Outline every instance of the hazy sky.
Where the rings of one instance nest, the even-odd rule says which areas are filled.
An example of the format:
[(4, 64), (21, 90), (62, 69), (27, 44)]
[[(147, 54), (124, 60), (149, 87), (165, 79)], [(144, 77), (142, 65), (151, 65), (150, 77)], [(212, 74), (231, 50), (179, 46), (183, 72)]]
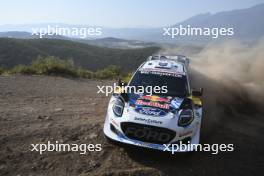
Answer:
[(264, 3), (264, 0), (45, 0), (41, 1), (33, 0), (2, 0), (0, 7), (0, 24), (14, 24), (37, 23), (59, 23), (80, 24), (97, 25), (109, 27), (155, 27), (174, 24), (197, 14), (208, 12), (214, 13), (228, 10), (246, 8), (260, 3)]

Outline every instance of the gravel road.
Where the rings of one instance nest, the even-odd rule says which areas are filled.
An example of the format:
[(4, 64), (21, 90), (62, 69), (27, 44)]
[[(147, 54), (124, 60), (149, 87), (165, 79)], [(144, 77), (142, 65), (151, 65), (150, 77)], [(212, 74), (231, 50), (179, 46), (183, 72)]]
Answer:
[[(97, 93), (97, 85), (111, 85), (112, 81), (104, 81), (44, 76), (17, 76), (0, 77), (0, 175), (40, 176), (45, 175), (111, 175), (115, 176), (124, 175), (150, 175), (175, 175), (179, 176), (212, 175), (261, 175), (264, 167), (263, 137), (264, 129), (264, 117), (261, 111), (262, 105), (255, 105), (254, 102), (245, 101), (238, 96), (233, 96), (234, 92), (226, 90), (226, 95), (220, 95), (219, 88), (216, 83), (207, 84), (205, 91), (205, 116), (203, 121), (201, 142), (211, 144), (215, 143), (234, 144), (235, 152), (224, 152), (214, 155), (209, 152), (199, 152), (175, 155), (120, 145), (115, 145), (107, 143), (103, 135), (102, 129), (109, 97)], [(102, 151), (96, 152), (91, 152), (81, 155), (77, 152), (46, 152), (41, 155), (35, 151), (30, 151), (31, 144), (46, 143), (48, 141), (57, 141), (61, 143), (92, 144), (102, 144)], [(244, 112), (245, 107), (251, 108)], [(225, 98), (230, 96), (234, 98)]]

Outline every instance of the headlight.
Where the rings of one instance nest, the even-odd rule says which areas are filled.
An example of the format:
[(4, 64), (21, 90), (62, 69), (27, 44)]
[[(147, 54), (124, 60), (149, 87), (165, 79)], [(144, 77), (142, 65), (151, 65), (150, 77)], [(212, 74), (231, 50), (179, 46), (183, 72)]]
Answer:
[(192, 122), (194, 118), (193, 111), (190, 109), (185, 109), (187, 110), (182, 110), (180, 113), (178, 122), (178, 126), (183, 126), (183, 127), (188, 125)]
[(121, 97), (119, 97), (115, 100), (112, 110), (113, 108), (113, 111), (116, 116), (121, 117), (123, 113), (125, 103), (124, 102)]

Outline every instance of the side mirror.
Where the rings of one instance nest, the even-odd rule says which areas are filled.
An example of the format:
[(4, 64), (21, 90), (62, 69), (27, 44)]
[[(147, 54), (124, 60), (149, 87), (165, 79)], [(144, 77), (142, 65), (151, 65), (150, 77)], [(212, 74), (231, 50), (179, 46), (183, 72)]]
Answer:
[(126, 82), (122, 82), (122, 81), (119, 77), (117, 85), (121, 87), (122, 86), (127, 86), (127, 83)]
[(120, 96), (124, 99), (125, 103), (126, 101), (127, 103), (129, 98), (127, 93), (121, 93), (121, 95)]
[(192, 96), (196, 96), (201, 97), (203, 94), (203, 88), (199, 88), (201, 89), (192, 89), (191, 94), (192, 92)]
[(120, 96), (126, 101), (128, 100), (128, 96), (124, 91), (123, 93), (123, 89), (126, 85), (127, 87), (127, 83), (121, 81), (123, 80), (119, 79), (118, 78), (117, 86), (119, 87), (115, 87), (115, 89), (113, 93), (114, 96)]

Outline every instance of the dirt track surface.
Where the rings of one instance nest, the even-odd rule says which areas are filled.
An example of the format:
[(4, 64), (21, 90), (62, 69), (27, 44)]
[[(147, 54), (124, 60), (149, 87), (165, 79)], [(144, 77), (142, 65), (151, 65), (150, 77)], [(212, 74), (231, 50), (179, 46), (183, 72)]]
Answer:
[[(211, 99), (218, 96), (210, 96), (207, 101), (205, 115), (203, 123), (201, 142), (211, 144), (216, 143), (223, 144), (234, 143), (235, 152), (224, 152), (214, 155), (209, 152), (199, 152), (173, 155), (131, 147), (110, 144), (104, 139), (102, 129), (107, 105), (109, 98), (97, 93), (96, 85), (111, 85), (110, 81), (101, 81), (41, 76), (13, 76), (11, 77), (0, 77), (0, 175), (96, 175), (181, 175), (185, 176), (204, 175), (261, 175), (264, 167), (263, 137), (264, 129), (264, 121), (263, 114), (259, 112), (246, 111), (241, 113), (236, 112), (224, 105), (225, 99), (214, 104)], [(39, 153), (30, 151), (30, 144), (43, 143), (49, 141), (58, 141), (62, 143), (75, 143), (80, 144), (85, 143), (102, 144), (102, 152), (90, 152), (82, 156), (77, 152), (47, 152), (41, 155)], [(221, 114), (215, 109), (218, 104), (217, 110), (221, 110)], [(208, 87), (209, 91), (214, 88)], [(239, 104), (239, 108), (244, 107)]]

